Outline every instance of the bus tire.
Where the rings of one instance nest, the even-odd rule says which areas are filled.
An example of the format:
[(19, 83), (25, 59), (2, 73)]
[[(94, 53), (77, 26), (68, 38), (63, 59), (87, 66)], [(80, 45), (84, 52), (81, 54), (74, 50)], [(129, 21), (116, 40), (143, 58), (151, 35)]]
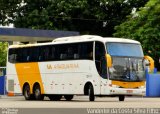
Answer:
[(41, 93), (41, 89), (39, 85), (40, 84), (36, 84), (34, 87), (33, 91), (35, 99), (38, 100), (43, 100), (44, 99), (44, 95), (42, 94)]
[(52, 95), (48, 97), (50, 98), (49, 99), (52, 101), (60, 101), (62, 97), (62, 95)]
[(64, 97), (67, 101), (71, 101), (73, 99), (73, 95), (64, 95)]
[(89, 97), (89, 101), (94, 101), (95, 99), (93, 86), (91, 85), (89, 85), (88, 93)]
[(34, 98), (34, 97), (30, 92), (30, 86), (28, 84), (24, 86), (23, 93), (26, 101), (27, 100), (33, 100)]
[(125, 97), (124, 95), (119, 95), (119, 101), (124, 101)]

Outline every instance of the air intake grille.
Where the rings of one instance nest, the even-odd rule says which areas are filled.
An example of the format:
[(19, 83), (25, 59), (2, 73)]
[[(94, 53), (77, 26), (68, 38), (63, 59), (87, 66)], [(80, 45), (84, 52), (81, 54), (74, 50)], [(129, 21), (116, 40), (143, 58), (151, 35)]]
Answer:
[(8, 80), (8, 91), (14, 91), (14, 80)]

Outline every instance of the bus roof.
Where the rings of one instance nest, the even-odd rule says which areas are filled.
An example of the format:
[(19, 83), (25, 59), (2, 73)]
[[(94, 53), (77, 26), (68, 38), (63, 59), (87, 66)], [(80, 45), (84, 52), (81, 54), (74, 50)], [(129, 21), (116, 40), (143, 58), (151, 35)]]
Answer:
[(82, 36), (78, 36), (64, 37), (58, 38), (52, 41), (53, 42), (45, 43), (41, 43), (29, 44), (15, 45), (11, 45), (10, 48), (26, 47), (37, 46), (44, 45), (59, 44), (71, 43), (80, 42), (95, 41), (100, 41), (105, 43), (106, 42), (114, 42), (127, 43), (131, 43), (140, 44), (140, 42), (134, 40), (121, 38), (105, 37), (98, 36), (94, 35), (80, 35)]
[(90, 41), (95, 41), (110, 42), (116, 42), (131, 43), (136, 43), (141, 44), (139, 42), (134, 40), (121, 38), (106, 37), (104, 37), (93, 35), (84, 35), (80, 36), (76, 36), (68, 37), (58, 38), (52, 41), (55, 42), (62, 42), (60, 43), (64, 42), (62, 43), (69, 42), (74, 42), (79, 41), (77, 42)]

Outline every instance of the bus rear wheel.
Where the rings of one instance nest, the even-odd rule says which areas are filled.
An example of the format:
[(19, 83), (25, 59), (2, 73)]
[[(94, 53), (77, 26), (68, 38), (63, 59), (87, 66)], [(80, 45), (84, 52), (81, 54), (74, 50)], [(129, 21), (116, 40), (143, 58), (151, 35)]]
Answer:
[(73, 95), (64, 95), (64, 97), (67, 101), (71, 101), (73, 99)]
[(91, 85), (90, 85), (88, 90), (89, 100), (90, 101), (94, 101), (95, 99), (93, 86)]
[(34, 91), (33, 92), (36, 100), (43, 100), (44, 99), (44, 95), (41, 94), (41, 90), (39, 85), (38, 84), (34, 86)]
[(27, 83), (27, 85), (25, 85), (23, 91), (25, 99), (26, 100), (33, 100), (34, 98), (34, 97), (30, 92), (30, 87)]
[(124, 101), (125, 97), (124, 95), (119, 95), (119, 101)]
[(53, 95), (49, 96), (49, 99), (52, 101), (57, 101), (61, 100), (62, 96), (63, 95)]

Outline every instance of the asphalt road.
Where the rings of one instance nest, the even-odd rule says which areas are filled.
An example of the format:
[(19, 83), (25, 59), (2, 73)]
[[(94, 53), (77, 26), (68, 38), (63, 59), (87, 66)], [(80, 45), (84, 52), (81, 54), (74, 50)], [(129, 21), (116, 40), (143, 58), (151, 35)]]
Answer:
[(93, 102), (89, 102), (88, 97), (80, 96), (75, 96), (73, 100), (71, 101), (66, 101), (63, 99), (60, 101), (51, 101), (46, 97), (44, 101), (26, 101), (23, 96), (12, 97), (2, 96), (0, 98), (0, 108), (160, 108), (160, 98), (155, 98), (137, 97), (127, 97), (124, 102), (119, 102), (117, 97), (109, 97), (95, 98), (97, 99)]

